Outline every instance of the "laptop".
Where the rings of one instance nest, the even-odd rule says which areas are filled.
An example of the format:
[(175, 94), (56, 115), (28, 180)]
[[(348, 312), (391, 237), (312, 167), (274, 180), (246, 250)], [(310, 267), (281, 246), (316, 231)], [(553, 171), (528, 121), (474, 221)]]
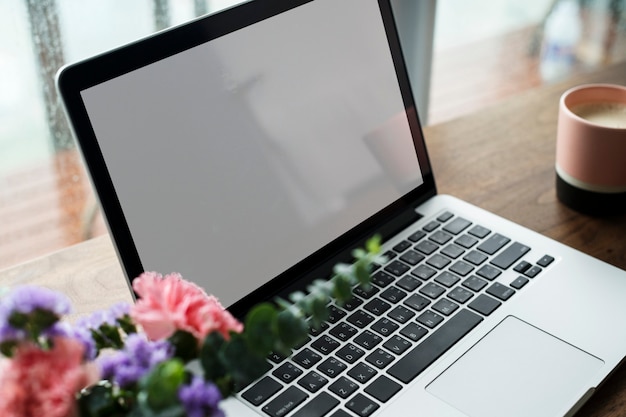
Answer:
[(61, 69), (57, 84), (128, 281), (145, 270), (179, 273), (217, 296), (238, 317), (253, 304), (305, 287), (312, 279), (330, 277), (332, 264), (349, 259), (349, 252), (375, 234), (382, 235), (388, 262), (373, 272), (373, 289), (356, 291), (354, 299), (342, 307), (332, 304), (329, 321), (288, 357), (270, 355), (268, 373), (223, 404), (228, 416), (474, 416), (561, 416), (574, 414), (625, 357), (626, 334), (614, 330), (616, 321), (626, 317), (626, 273), (454, 197), (438, 194), (410, 86), (389, 0), (255, 0), (182, 25)]

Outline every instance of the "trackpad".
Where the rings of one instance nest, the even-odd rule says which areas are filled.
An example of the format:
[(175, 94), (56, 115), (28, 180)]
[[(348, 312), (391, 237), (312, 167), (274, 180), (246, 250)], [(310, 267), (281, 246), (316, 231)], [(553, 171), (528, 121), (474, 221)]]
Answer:
[(432, 382), (427, 388), (429, 392), (468, 415), (477, 417), (528, 416), (558, 415), (568, 411), (566, 404), (574, 404), (588, 389), (593, 376), (603, 365), (603, 361), (565, 342), (510, 315)]

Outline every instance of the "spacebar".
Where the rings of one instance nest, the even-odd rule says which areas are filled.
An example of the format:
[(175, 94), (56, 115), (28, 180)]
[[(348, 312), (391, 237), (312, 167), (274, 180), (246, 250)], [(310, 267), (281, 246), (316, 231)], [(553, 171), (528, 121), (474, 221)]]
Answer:
[(482, 321), (482, 317), (468, 310), (464, 309), (452, 317), (431, 335), (421, 343), (410, 351), (390, 368), (389, 367), (388, 373), (404, 383), (408, 383), (422, 372), (431, 364), (478, 324)]

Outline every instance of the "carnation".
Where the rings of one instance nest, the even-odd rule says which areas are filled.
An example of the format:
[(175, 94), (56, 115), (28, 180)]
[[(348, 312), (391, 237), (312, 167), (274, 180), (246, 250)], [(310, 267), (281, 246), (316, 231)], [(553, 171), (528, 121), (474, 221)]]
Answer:
[(0, 383), (3, 392), (0, 398), (0, 415), (4, 417), (62, 417), (73, 416), (77, 414), (75, 396), (83, 388), (98, 381), (98, 370), (93, 366), (83, 364), (84, 348), (79, 341), (62, 337), (54, 338), (54, 344), (52, 350), (44, 350), (33, 344), (27, 343), (20, 345), (12, 359), (1, 364)]
[(155, 340), (169, 337), (177, 330), (187, 331), (200, 340), (210, 333), (215, 331), (220, 333), (224, 338), (228, 339), (231, 332), (241, 332), (244, 326), (225, 310), (216, 297), (208, 295), (204, 290), (175, 273), (164, 276), (153, 272), (145, 272), (133, 281), (133, 288), (139, 297), (138, 301), (131, 310), (131, 316), (136, 323), (140, 324), (149, 338)]

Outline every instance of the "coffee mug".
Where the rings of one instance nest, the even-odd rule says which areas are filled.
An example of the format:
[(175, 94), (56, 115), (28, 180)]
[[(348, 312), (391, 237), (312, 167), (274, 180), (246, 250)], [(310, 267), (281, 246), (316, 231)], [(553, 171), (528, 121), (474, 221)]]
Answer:
[(576, 210), (591, 215), (613, 215), (626, 213), (626, 87), (612, 84), (591, 84), (575, 87), (565, 92), (560, 98), (557, 134), (556, 161), (556, 186), (557, 196), (563, 203)]

